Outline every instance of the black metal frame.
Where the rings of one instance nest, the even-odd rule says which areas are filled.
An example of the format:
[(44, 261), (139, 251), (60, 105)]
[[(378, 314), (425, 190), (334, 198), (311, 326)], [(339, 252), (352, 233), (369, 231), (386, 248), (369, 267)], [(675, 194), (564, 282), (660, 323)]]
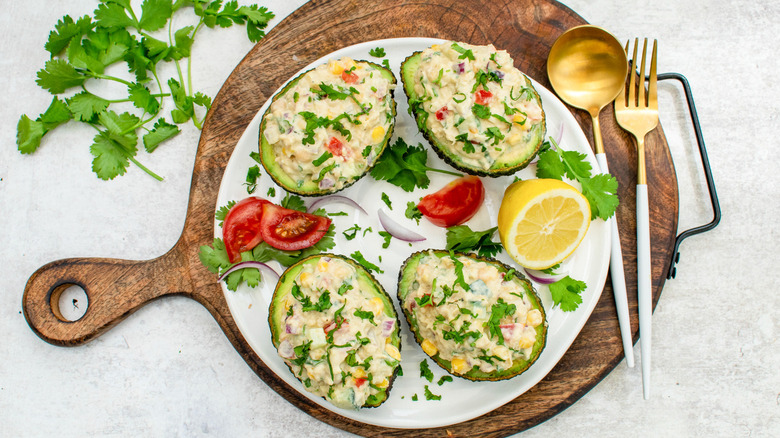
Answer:
[(698, 144), (704, 172), (709, 192), (714, 215), (713, 220), (706, 224), (688, 229), (677, 235), (675, 242), (672, 258), (669, 270), (667, 274), (667, 279), (673, 279), (676, 275), (676, 269), (675, 264), (679, 262), (680, 256), (679, 248), (682, 241), (688, 237), (711, 230), (717, 226), (721, 218), (721, 211), (704, 142), (703, 137), (692, 94), (689, 83), (685, 77), (678, 73), (664, 73), (656, 75), (659, 81), (671, 79), (677, 80), (681, 83), (684, 90), (694, 130)]

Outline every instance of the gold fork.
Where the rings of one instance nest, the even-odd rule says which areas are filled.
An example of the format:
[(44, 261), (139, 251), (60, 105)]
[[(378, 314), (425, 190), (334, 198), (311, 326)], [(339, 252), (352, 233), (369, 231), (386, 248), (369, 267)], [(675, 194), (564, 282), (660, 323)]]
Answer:
[[(639, 39), (635, 39), (628, 84), (615, 100), (615, 116), (620, 126), (635, 136), (637, 144), (638, 163), (636, 196), (637, 214), (637, 275), (639, 324), (642, 368), (643, 394), (645, 399), (649, 399), (650, 387), (651, 316), (652, 312), (651, 251), (649, 229), (648, 189), (646, 176), (644, 140), (646, 135), (658, 125), (657, 83), (657, 41), (654, 39), (650, 64), (648, 87), (646, 91), (644, 84), (647, 49), (647, 37), (644, 40), (638, 84), (636, 70)], [(624, 46), (628, 55), (630, 41)]]

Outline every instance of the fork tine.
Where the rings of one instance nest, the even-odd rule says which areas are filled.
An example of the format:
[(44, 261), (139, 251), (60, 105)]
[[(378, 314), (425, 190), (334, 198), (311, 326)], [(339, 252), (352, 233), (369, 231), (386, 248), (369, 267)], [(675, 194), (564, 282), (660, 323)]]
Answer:
[(658, 106), (657, 97), (657, 40), (653, 40), (653, 46), (650, 67), (649, 77), (648, 94), (648, 107), (651, 108), (657, 109)]
[(637, 51), (638, 41), (638, 37), (635, 40), (631, 65), (631, 70), (629, 74), (630, 78), (629, 85), (629, 92), (627, 106), (632, 107), (636, 106), (636, 73), (635, 75), (636, 67)]
[[(615, 104), (617, 108), (625, 108), (627, 103), (626, 100), (627, 99), (626, 92), (627, 86), (625, 80), (623, 86), (618, 96), (616, 97)], [(629, 45), (629, 41), (626, 42), (625, 49), (626, 55), (628, 55)]]
[(637, 106), (640, 108), (645, 108), (647, 103), (644, 83), (645, 77), (645, 72), (647, 53), (647, 38), (644, 38), (642, 54), (641, 65), (638, 78), (639, 82), (637, 93), (638, 93)]

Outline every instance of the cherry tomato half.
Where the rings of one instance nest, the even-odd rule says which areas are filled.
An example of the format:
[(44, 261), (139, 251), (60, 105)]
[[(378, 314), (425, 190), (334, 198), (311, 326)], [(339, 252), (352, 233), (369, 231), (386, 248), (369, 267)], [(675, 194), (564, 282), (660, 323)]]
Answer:
[(492, 97), (492, 93), (483, 89), (479, 89), (475, 94), (475, 100), (477, 104), (484, 105), (489, 102), (491, 97)]
[(474, 216), (484, 201), (485, 192), (484, 187), (479, 177), (469, 175), (454, 180), (438, 191), (423, 197), (417, 206), (421, 213), (433, 224), (442, 227), (449, 227), (462, 224)]
[(223, 237), (229, 261), (233, 263), (240, 261), (240, 253), (252, 249), (263, 241), (260, 231), (260, 225), (262, 221), (264, 204), (270, 204), (270, 202), (262, 198), (256, 197), (249, 197), (237, 203), (230, 209), (225, 218), (223, 224)]
[(341, 75), (342, 80), (348, 84), (352, 84), (357, 83), (358, 79), (358, 75), (353, 72), (344, 70)]
[(282, 250), (297, 250), (307, 248), (317, 243), (326, 233), (332, 219), (320, 216), (284, 208), (271, 203), (263, 204), (263, 215), (260, 230), (263, 240), (273, 247)]

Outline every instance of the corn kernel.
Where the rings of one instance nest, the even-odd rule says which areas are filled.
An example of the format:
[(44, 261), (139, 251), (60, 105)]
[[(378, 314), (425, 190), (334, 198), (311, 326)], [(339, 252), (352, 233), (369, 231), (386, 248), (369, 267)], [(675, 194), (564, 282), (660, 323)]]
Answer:
[(472, 127), (473, 128), (469, 128), (469, 132), (473, 134), (476, 134), (478, 132), (477, 129)]
[(383, 379), (383, 380), (377, 383), (373, 383), (373, 385), (379, 388), (385, 388), (389, 386), (389, 382), (387, 379)]
[(528, 312), (526, 319), (526, 324), (532, 327), (538, 327), (542, 322), (542, 317), (541, 312), (537, 309), (533, 309)]
[(468, 371), (467, 367), (467, 363), (465, 359), (459, 358), (453, 358), (451, 362), (453, 372), (457, 373), (458, 374), (462, 374)]
[(440, 49), (440, 45), (436, 44), (433, 44), (431, 47), (432, 50), (436, 51)]
[(373, 129), (371, 133), (372, 139), (375, 142), (379, 142), (384, 137), (385, 133), (385, 129), (381, 126), (378, 126)]
[(438, 353), (438, 349), (430, 340), (426, 339), (421, 344), (423, 351), (430, 356), (433, 356)]
[(324, 272), (327, 270), (328, 266), (328, 262), (324, 260), (322, 260), (318, 263), (317, 268), (319, 272)]
[(358, 367), (352, 372), (352, 376), (357, 379), (358, 378), (365, 378), (367, 375), (365, 371), (362, 367)]
[(335, 75), (341, 75), (345, 69), (343, 65), (338, 61), (333, 60), (329, 62), (329, 68), (331, 72)]
[(369, 301), (367, 305), (372, 312), (373, 312), (375, 317), (379, 317), (383, 310), (384, 304), (381, 298), (377, 297), (374, 297)]
[(385, 348), (385, 352), (391, 357), (395, 360), (399, 361), (401, 360), (401, 356), (400, 352), (396, 346), (392, 344), (386, 344)]
[(518, 345), (520, 349), (524, 349), (532, 347), (534, 343), (535, 339), (534, 337), (528, 336), (525, 333), (520, 339)]
[(507, 138), (507, 143), (513, 146), (519, 144), (522, 139), (523, 135), (520, 133), (516, 133)]
[(303, 272), (300, 276), (300, 281), (301, 283), (305, 283), (311, 276), (311, 274), (307, 272)]

